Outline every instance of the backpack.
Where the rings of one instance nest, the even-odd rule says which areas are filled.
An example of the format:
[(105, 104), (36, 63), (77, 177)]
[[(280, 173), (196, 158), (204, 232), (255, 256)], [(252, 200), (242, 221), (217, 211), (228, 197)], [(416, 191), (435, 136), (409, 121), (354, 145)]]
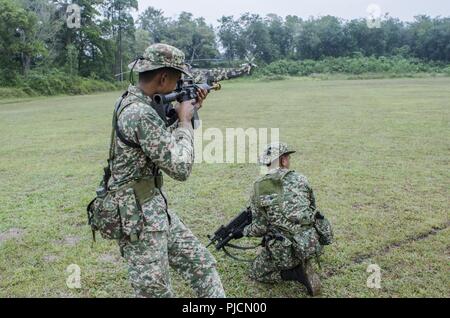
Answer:
[[(302, 231), (298, 233), (283, 233), (294, 245), (296, 254), (302, 259), (307, 259), (322, 254), (323, 245), (330, 245), (333, 239), (333, 234), (330, 223), (321, 212), (314, 208), (314, 212), (310, 216), (310, 213), (301, 217), (303, 221)], [(264, 207), (266, 210), (277, 211), (280, 216), (284, 214), (280, 212), (283, 208), (284, 191), (282, 181), (287, 175), (294, 171), (285, 171), (281, 173), (267, 174), (256, 181), (254, 187), (254, 192), (257, 199), (257, 208)]]

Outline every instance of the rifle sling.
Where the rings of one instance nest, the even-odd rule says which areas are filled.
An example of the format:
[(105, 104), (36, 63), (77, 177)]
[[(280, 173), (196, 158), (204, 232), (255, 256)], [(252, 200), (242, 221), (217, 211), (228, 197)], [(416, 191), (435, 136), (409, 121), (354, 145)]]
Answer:
[(245, 259), (239, 258), (231, 254), (225, 247), (226, 246), (222, 247), (222, 249), (226, 255), (233, 259), (241, 262), (252, 263), (253, 263), (254, 260), (252, 259)]
[(259, 245), (251, 246), (241, 246), (229, 243), (228, 242), (225, 246), (236, 249), (241, 250), (248, 250), (255, 249), (263, 245), (262, 244), (262, 243), (257, 244)]

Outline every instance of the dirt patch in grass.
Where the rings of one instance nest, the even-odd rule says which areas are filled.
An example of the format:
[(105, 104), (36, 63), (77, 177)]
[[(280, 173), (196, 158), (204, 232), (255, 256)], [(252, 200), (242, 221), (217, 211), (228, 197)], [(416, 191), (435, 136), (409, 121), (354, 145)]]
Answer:
[(15, 240), (19, 239), (24, 236), (25, 232), (25, 230), (24, 229), (16, 228), (12, 228), (0, 234), (0, 244), (5, 241), (10, 240)]
[(98, 259), (100, 262), (113, 263), (117, 263), (121, 261), (121, 258), (117, 255), (107, 254), (103, 254), (99, 256)]
[(57, 255), (48, 254), (50, 255), (45, 255), (43, 258), (44, 261), (48, 263), (52, 263), (60, 259), (59, 258)]
[(62, 245), (71, 246), (75, 246), (81, 241), (81, 237), (75, 236), (66, 236), (68, 237), (64, 237), (64, 239), (56, 241), (54, 241), (55, 244)]
[(351, 263), (342, 266), (338, 268), (333, 268), (325, 272), (325, 277), (329, 278), (330, 277), (338, 274), (344, 270), (348, 267), (354, 264), (360, 264), (376, 256), (382, 256), (387, 254), (393, 249), (399, 248), (404, 245), (409, 244), (413, 242), (423, 240), (440, 232), (450, 227), (450, 222), (445, 223), (440, 226), (434, 226), (430, 231), (409, 237), (404, 240), (398, 242), (394, 242), (385, 247), (378, 251), (370, 253), (357, 255), (351, 259)]

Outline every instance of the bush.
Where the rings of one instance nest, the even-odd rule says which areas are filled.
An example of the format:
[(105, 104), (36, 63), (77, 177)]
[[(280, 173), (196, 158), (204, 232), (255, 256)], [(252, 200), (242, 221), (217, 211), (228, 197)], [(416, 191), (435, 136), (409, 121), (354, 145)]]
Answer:
[(15, 83), (9, 82), (10, 87), (0, 88), (0, 97), (22, 97), (44, 95), (48, 96), (64, 94), (74, 95), (87, 94), (116, 90), (126, 87), (123, 83), (114, 83), (92, 78), (85, 78), (77, 76), (71, 76), (59, 70), (54, 69), (52, 70), (37, 69), (30, 72)]
[(24, 90), (20, 88), (6, 87), (0, 87), (0, 98), (10, 98), (23, 97), (27, 97), (29, 96)]
[(48, 71), (33, 71), (29, 73), (27, 77), (23, 80), (24, 90), (31, 95), (50, 95), (68, 94), (72, 95), (89, 94), (96, 92), (101, 92), (115, 90), (119, 89), (122, 85), (100, 80), (89, 78), (84, 78), (77, 76), (71, 76), (58, 70), (52, 70)]
[(286, 76), (278, 75), (267, 75), (269, 76), (264, 76), (262, 79), (266, 81), (277, 81), (286, 80), (287, 78)]
[(443, 71), (443, 73), (447, 75), (448, 76), (450, 76), (450, 65), (446, 67)]
[(309, 76), (313, 74), (347, 74), (356, 75), (381, 73), (387, 76), (407, 74), (426, 73), (444, 73), (448, 74), (450, 66), (433, 62), (425, 62), (415, 58), (407, 58), (399, 56), (389, 57), (365, 57), (358, 55), (354, 57), (327, 58), (320, 60), (304, 60), (300, 61), (284, 60), (277, 61), (257, 70), (255, 75), (263, 78), (273, 76)]

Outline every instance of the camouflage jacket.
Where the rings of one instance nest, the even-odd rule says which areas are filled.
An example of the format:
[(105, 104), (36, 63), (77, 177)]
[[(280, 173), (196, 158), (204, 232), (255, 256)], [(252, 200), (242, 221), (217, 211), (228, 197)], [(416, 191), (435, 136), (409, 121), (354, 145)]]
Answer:
[[(280, 194), (262, 195), (258, 198), (254, 187), (250, 201), (250, 206), (252, 210), (252, 223), (244, 229), (244, 235), (248, 236), (261, 237), (271, 233), (279, 233), (289, 237), (302, 232), (305, 226), (309, 226), (313, 224), (314, 218), (314, 212), (316, 208), (315, 198), (312, 190), (305, 176), (299, 174), (294, 171), (278, 168), (268, 172), (274, 175), (282, 180), (282, 191)], [(263, 177), (256, 180), (255, 184), (260, 181)]]
[[(123, 110), (118, 119), (118, 127), (127, 140), (139, 144), (140, 148), (136, 149), (125, 145), (116, 135), (115, 142), (114, 158), (112, 162), (112, 175), (108, 184), (110, 190), (114, 191), (120, 186), (129, 181), (152, 175), (156, 167), (174, 179), (182, 181), (186, 180), (191, 173), (194, 160), (193, 130), (175, 126), (172, 132), (151, 106), (152, 101), (150, 97), (144, 95), (140, 88), (130, 85), (128, 89), (129, 93), (121, 103), (130, 105)], [(149, 202), (142, 206), (143, 211), (155, 230), (164, 230), (167, 217), (164, 199), (160, 193)]]

